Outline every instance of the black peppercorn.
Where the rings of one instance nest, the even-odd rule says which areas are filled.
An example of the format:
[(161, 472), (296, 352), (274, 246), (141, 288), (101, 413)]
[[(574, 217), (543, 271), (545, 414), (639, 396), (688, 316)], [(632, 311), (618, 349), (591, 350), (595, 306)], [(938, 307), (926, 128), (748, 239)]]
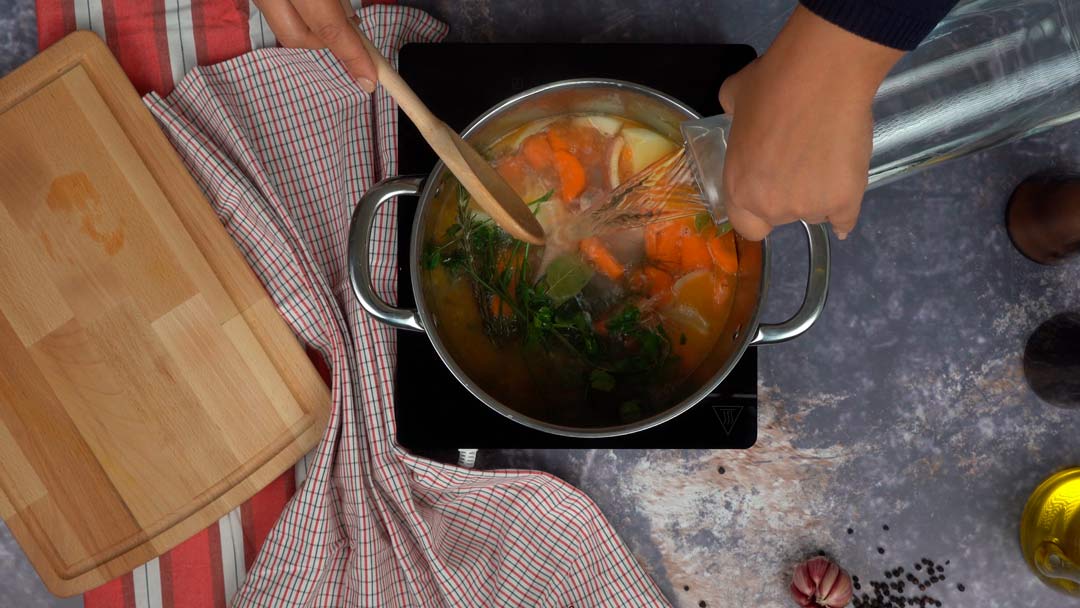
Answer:
[(883, 554), (885, 553), (885, 549), (881, 547), (877, 547), (877, 551), (879, 554)]
[(957, 588), (960, 592), (964, 592), (965, 591), (965, 587), (963, 584), (959, 584), (957, 587)]

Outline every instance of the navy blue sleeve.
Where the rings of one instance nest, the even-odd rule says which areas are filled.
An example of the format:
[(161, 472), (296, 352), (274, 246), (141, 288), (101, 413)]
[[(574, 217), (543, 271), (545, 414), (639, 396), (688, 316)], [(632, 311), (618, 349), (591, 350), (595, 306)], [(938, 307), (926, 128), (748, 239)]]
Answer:
[(828, 21), (854, 34), (886, 46), (905, 51), (914, 49), (947, 14), (959, 0), (799, 0), (804, 7)]

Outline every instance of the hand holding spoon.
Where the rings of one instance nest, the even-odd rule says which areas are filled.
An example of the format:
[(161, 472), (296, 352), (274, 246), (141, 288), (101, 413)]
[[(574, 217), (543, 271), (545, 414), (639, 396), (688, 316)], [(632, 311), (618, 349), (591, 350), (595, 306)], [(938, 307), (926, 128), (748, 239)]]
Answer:
[(478, 152), (447, 125), (436, 117), (431, 112), (367, 37), (357, 28), (360, 37), (376, 68), (378, 80), (388, 91), (438, 156), (480, 207), (498, 225), (515, 238), (536, 245), (544, 245), (544, 232), (531, 209), (510, 186)]

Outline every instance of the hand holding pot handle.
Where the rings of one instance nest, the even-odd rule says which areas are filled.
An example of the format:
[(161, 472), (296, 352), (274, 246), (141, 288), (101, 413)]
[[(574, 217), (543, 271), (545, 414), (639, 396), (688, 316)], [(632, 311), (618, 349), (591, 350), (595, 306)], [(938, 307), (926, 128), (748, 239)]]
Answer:
[(807, 235), (810, 267), (805, 296), (799, 310), (788, 320), (778, 324), (759, 324), (751, 346), (780, 343), (794, 338), (808, 331), (821, 315), (827, 299), (830, 276), (831, 260), (829, 234), (825, 226), (821, 224), (811, 224), (801, 221)]

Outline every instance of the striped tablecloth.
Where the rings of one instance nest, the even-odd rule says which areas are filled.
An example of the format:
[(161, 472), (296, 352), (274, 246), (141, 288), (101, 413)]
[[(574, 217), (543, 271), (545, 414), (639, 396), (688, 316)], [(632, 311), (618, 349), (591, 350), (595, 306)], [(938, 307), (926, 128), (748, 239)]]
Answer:
[[(527, 471), (476, 471), (432, 462), (410, 455), (395, 444), (391, 386), (396, 350), (394, 332), (363, 315), (351, 295), (346, 264), (346, 239), (351, 210), (364, 190), (396, 169), (396, 106), (383, 90), (365, 96), (328, 53), (271, 48), (277, 43), (263, 18), (248, 0), (36, 0), (42, 49), (76, 28), (94, 30), (104, 38), (195, 176), (227, 228), (294, 330), (332, 373), (333, 410), (325, 437), (315, 452), (220, 522), (131, 573), (84, 595), (87, 608), (254, 606), (649, 606), (667, 603), (590, 499), (551, 475)], [(361, 10), (362, 26), (392, 60), (405, 42), (441, 40), (446, 27), (418, 10), (379, 5)], [(377, 291), (391, 301), (396, 295), (396, 218), (390, 206), (376, 223), (372, 268)]]

